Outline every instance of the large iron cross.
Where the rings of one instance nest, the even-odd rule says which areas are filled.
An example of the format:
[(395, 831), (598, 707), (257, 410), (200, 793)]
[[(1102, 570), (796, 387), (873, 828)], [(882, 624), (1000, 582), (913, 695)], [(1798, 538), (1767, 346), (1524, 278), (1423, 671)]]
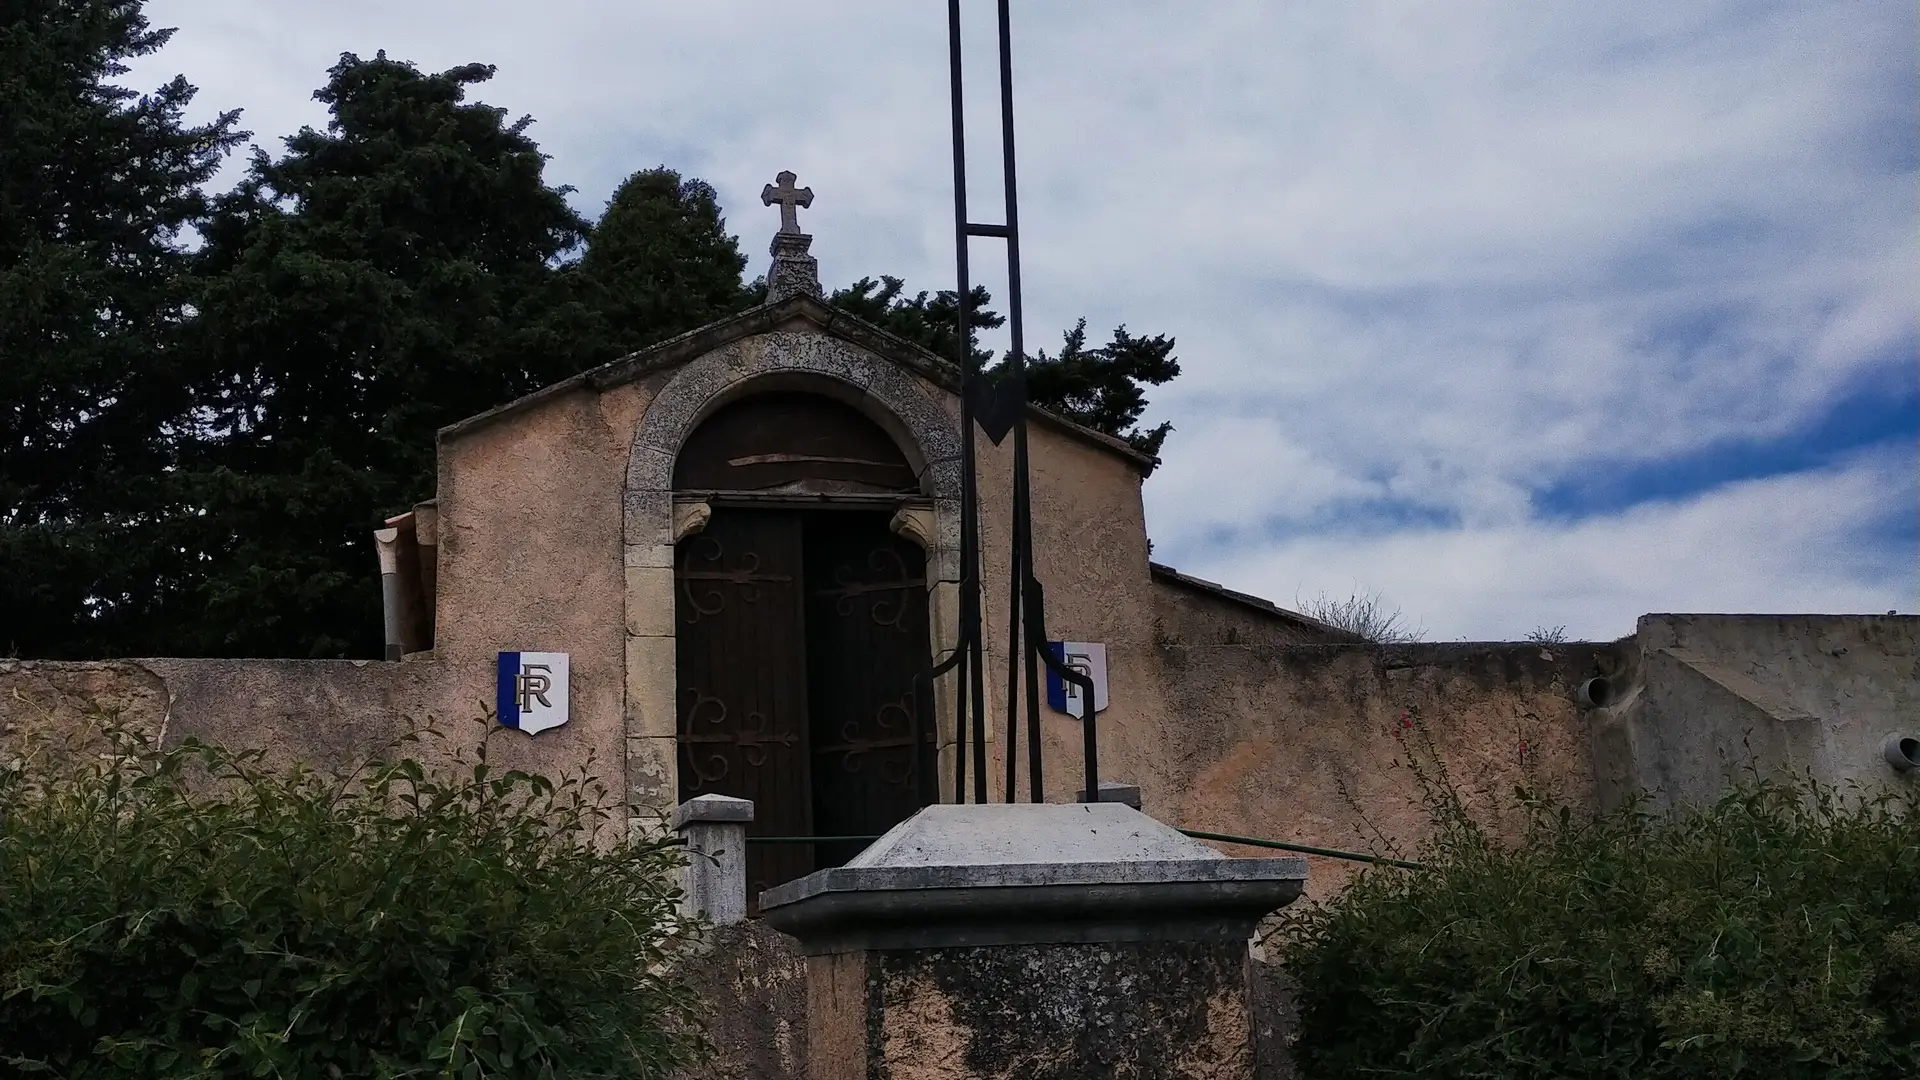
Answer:
[(781, 210), (781, 226), (779, 231), (783, 233), (800, 233), (800, 229), (797, 220), (797, 208), (811, 206), (813, 195), (810, 188), (795, 188), (796, 175), (790, 171), (781, 171), (776, 178), (778, 186), (770, 183), (763, 188), (762, 196), (763, 204), (770, 206), (779, 203)]

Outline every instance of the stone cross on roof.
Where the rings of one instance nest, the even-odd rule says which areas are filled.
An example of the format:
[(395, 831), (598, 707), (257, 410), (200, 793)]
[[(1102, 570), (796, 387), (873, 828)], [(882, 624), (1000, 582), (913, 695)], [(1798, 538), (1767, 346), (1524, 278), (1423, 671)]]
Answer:
[(790, 171), (782, 171), (776, 177), (777, 185), (769, 184), (763, 188), (762, 197), (764, 206), (780, 203), (782, 222), (779, 232), (796, 234), (801, 232), (797, 220), (797, 208), (811, 206), (813, 195), (810, 188), (795, 188), (796, 175)]

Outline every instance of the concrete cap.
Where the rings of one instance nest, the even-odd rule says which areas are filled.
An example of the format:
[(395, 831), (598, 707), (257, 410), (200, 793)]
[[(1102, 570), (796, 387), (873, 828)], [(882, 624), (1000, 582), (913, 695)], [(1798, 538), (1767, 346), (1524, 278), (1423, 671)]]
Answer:
[(750, 822), (754, 820), (754, 803), (750, 800), (710, 794), (696, 797), (681, 804), (673, 811), (670, 821), (671, 828), (678, 830), (688, 824), (722, 822)]
[(849, 868), (1114, 863), (1226, 859), (1224, 854), (1118, 802), (1062, 804), (972, 804), (928, 806), (895, 827), (845, 865)]
[(1244, 941), (1259, 919), (1299, 897), (1308, 874), (1303, 858), (1233, 859), (1121, 803), (940, 805), (924, 808), (842, 867), (826, 869), (761, 893), (759, 905), (768, 924), (799, 939), (805, 953), (1032, 943), (1119, 941)]

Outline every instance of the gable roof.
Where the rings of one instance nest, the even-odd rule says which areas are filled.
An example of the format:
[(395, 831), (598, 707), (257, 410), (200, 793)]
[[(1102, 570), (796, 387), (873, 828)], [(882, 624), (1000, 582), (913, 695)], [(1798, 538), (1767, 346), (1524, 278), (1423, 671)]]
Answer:
[(1364, 643), (1367, 639), (1358, 634), (1304, 614), (1283, 608), (1263, 598), (1229, 589), (1217, 583), (1183, 573), (1170, 566), (1155, 562), (1149, 562), (1150, 572), (1154, 579), (1230, 602), (1279, 620), (1324, 634), (1333, 642)]
[[(560, 381), (495, 408), (443, 427), (438, 433), (439, 439), (457, 438), (523, 412), (547, 400), (583, 388), (603, 391), (678, 365), (737, 340), (776, 329), (797, 319), (810, 323), (824, 333), (837, 337), (897, 364), (952, 393), (959, 394), (960, 374), (956, 365), (919, 345), (802, 293), (773, 304), (758, 306), (687, 332), (608, 363)], [(1158, 465), (1158, 459), (1142, 453), (1123, 440), (1092, 429), (1031, 404), (1027, 407), (1030, 419), (1126, 461), (1145, 477)]]

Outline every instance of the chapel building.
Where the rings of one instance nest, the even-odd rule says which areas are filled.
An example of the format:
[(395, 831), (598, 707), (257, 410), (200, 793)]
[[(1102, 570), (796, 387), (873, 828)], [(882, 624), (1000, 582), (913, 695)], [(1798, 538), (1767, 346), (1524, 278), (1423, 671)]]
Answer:
[[(566, 761), (620, 776), (635, 828), (646, 828), (682, 800), (708, 792), (753, 799), (760, 836), (876, 835), (909, 816), (926, 800), (920, 773), (932, 761), (950, 798), (955, 756), (955, 681), (917, 682), (957, 641), (962, 486), (959, 375), (954, 363), (823, 303), (811, 246), (789, 215), (775, 239), (767, 303), (556, 384), (439, 432), (437, 497), (390, 521), (378, 536), (389, 601), (388, 656), (435, 671), (428, 698), (441, 713), (479, 710), (492, 700), (501, 652), (555, 652), (569, 656), (569, 723), (528, 738), (514, 756), (547, 769)], [(1109, 774), (1138, 782), (1154, 773), (1155, 733), (1174, 721), (1156, 641), (1280, 644), (1357, 639), (1328, 625), (1150, 562), (1140, 487), (1156, 463), (1123, 441), (1031, 407), (1029, 445), (1036, 577), (1045, 584), (1050, 636), (1104, 645), (1108, 684), (1099, 727)], [(1004, 715), (1012, 452), (976, 431), (989, 716)], [(755, 890), (846, 860), (861, 843), (761, 845), (753, 850)], [(1042, 710), (1048, 798), (1072, 801), (1079, 783), (1079, 720), (1052, 708)], [(1004, 733), (988, 725), (994, 791), (1004, 773)], [(917, 754), (914, 733), (932, 716), (937, 754)]]

